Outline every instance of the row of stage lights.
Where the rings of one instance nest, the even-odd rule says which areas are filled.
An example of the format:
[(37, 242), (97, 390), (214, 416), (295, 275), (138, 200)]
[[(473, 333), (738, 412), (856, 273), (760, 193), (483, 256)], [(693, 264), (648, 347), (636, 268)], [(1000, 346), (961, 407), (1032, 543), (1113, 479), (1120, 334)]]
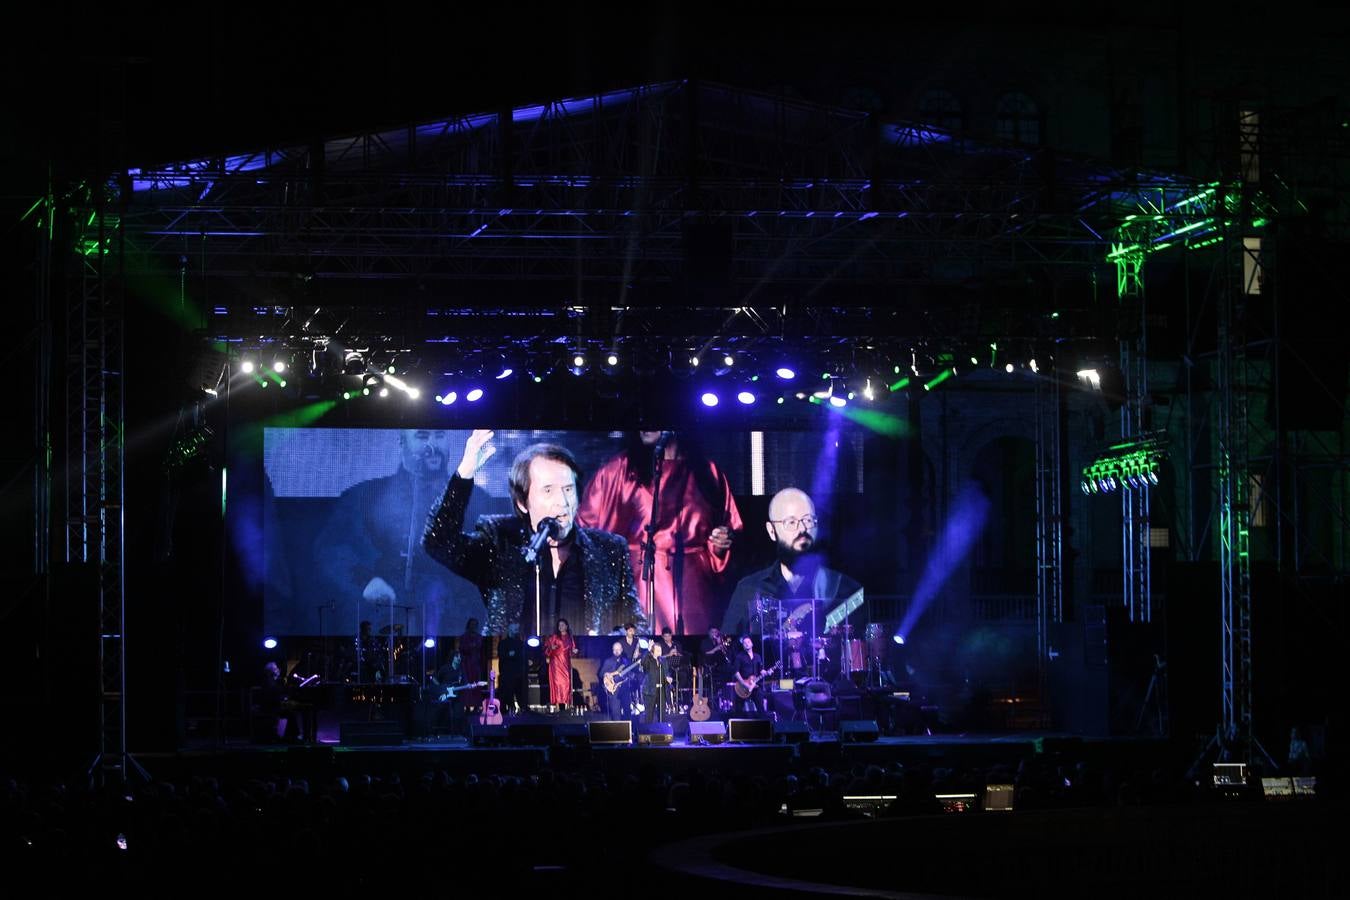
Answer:
[[(268, 636), (263, 639), (262, 646), (268, 650), (275, 650), (279, 644), (278, 638)], [(427, 649), (434, 649), (437, 645), (436, 638), (428, 636), (422, 642), (422, 646)], [(529, 647), (538, 648), (542, 642), (540, 637), (532, 635), (526, 642)], [(892, 635), (893, 642), (898, 645), (905, 645), (905, 637), (899, 633)], [(638, 643), (640, 648), (644, 650), (649, 649), (650, 641), (645, 638), (640, 638)]]
[(1115, 446), (1083, 469), (1079, 487), (1085, 495), (1110, 494), (1118, 490), (1146, 490), (1159, 484), (1161, 466), (1166, 457), (1166, 448), (1160, 437), (1150, 437), (1142, 440)]
[[(937, 372), (921, 377), (917, 358), (911, 355), (910, 366), (894, 365), (890, 373), (878, 372), (850, 378), (831, 371), (822, 372), (818, 385), (802, 384), (796, 367), (783, 361), (772, 366), (772, 376), (755, 374), (745, 377), (732, 395), (706, 386), (696, 394), (703, 407), (714, 408), (722, 404), (724, 395), (746, 407), (770, 396), (779, 406), (791, 398), (841, 408), (857, 400), (869, 402), (915, 385), (929, 391), (967, 368), (949, 353), (937, 357)], [(398, 393), (412, 402), (422, 398), (422, 390), (399, 377), (395, 365), (381, 370), (346, 375), (360, 382), (341, 391), (342, 401), (366, 397), (386, 398)], [(285, 359), (277, 355), (267, 367), (247, 356), (239, 364), (240, 373), (251, 376), (264, 389), (272, 382), (285, 389), (288, 365)], [(695, 355), (688, 358), (691, 371), (710, 369), (709, 376), (723, 378), (735, 369), (739, 360), (729, 352), (712, 361), (721, 365), (710, 366), (706, 357)], [(475, 383), (467, 390), (446, 389), (434, 395), (435, 402), (448, 407), (462, 401), (475, 404), (486, 396), (486, 387)], [(1002, 368), (1009, 376), (1020, 370), (1039, 375), (1040, 369), (1034, 357), (1021, 364), (1006, 362), (996, 367), (997, 345), (991, 342), (990, 369)], [(586, 355), (579, 351), (572, 356), (565, 370), (578, 377), (590, 367)], [(481, 382), (504, 382), (517, 374), (510, 365), (503, 363), (495, 375), (480, 374)], [(614, 375), (621, 360), (613, 350), (603, 360), (603, 371)], [(543, 382), (545, 377), (537, 372), (521, 373), (536, 385)], [(985, 368), (975, 355), (969, 355), (969, 369)]]

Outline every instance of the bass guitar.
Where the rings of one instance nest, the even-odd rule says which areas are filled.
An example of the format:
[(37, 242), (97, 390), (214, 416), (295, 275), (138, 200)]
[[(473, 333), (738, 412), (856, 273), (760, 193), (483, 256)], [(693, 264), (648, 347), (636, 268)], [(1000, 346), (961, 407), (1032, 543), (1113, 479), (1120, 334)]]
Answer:
[(739, 679), (735, 685), (734, 690), (737, 696), (742, 699), (746, 699), (750, 697), (754, 689), (762, 678), (775, 671), (780, 667), (781, 661), (767, 669), (761, 670), (758, 674), (745, 679), (744, 685)]
[(604, 687), (608, 693), (612, 694), (616, 693), (619, 687), (627, 678), (630, 672), (641, 664), (641, 660), (636, 660), (629, 665), (618, 671), (606, 673), (603, 678)]

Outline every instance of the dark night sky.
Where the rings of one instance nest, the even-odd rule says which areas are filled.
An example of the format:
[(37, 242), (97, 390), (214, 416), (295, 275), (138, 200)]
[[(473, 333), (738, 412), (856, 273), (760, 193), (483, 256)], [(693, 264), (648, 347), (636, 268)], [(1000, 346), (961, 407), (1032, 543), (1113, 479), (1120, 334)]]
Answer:
[[(96, 160), (98, 142), (89, 139), (101, 115), (125, 122), (127, 152), (133, 164), (296, 141), (674, 78), (704, 77), (750, 88), (772, 89), (789, 83), (808, 96), (819, 85), (838, 86), (883, 78), (888, 64), (943, 41), (1069, 28), (1095, 33), (1140, 29), (1143, 36), (1179, 30), (1195, 35), (1194, 47), (1249, 44), (1264, 60), (1296, 59), (1310, 41), (1333, 46), (1345, 36), (1346, 14), (1288, 5), (1260, 12), (1257, 24), (1240, 25), (1239, 5), (1212, 21), (1171, 9), (1171, 4), (1137, 4), (1109, 19), (1068, 4), (999, 13), (995, 19), (937, 12), (917, 15), (906, 5), (832, 3), (825, 21), (818, 6), (775, 5), (758, 14), (709, 5), (634, 12), (592, 6), (480, 9), (379, 15), (363, 4), (350, 12), (302, 12), (212, 5), (208, 13), (100, 12), (93, 17), (68, 15), (13, 35), (20, 51), (6, 57), (5, 137), (0, 137), (0, 156), (9, 158), (8, 180), (52, 157), (78, 167)], [(114, 61), (124, 60), (121, 90)]]

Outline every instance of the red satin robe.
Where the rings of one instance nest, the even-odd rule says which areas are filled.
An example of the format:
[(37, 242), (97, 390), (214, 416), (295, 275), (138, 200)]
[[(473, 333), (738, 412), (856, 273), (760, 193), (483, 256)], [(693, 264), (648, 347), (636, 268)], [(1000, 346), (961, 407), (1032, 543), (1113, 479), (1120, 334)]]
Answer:
[[(687, 634), (701, 633), (721, 621), (723, 597), (720, 575), (728, 566), (730, 551), (720, 557), (713, 553), (707, 541), (713, 528), (723, 525), (735, 533), (744, 527), (726, 476), (709, 461), (720, 499), (715, 505), (704, 497), (683, 458), (663, 460), (660, 489), (660, 511), (657, 517), (655, 583), (655, 621), (648, 623), (654, 635), (667, 626)], [(617, 533), (628, 540), (641, 608), (648, 609), (647, 586), (642, 580), (642, 541), (652, 508), (652, 491), (627, 473), (627, 455), (620, 454), (603, 465), (595, 474), (584, 493), (576, 518), (583, 525)], [(677, 625), (677, 614), (683, 617), (682, 629)]]
[(551, 634), (544, 641), (544, 653), (548, 663), (548, 671), (550, 695), (550, 703), (554, 705), (572, 705), (572, 670), (571, 661), (576, 649), (575, 642), (570, 632), (564, 635)]

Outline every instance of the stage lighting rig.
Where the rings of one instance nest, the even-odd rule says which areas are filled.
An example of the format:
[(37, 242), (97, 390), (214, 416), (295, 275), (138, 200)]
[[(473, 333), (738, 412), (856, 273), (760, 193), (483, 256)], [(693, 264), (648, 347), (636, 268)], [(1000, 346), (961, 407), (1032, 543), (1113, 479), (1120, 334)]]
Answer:
[(1112, 493), (1118, 489), (1129, 490), (1146, 490), (1159, 484), (1162, 464), (1167, 459), (1167, 443), (1165, 434), (1149, 434), (1139, 439), (1115, 445), (1096, 457), (1092, 463), (1083, 468), (1079, 488), (1087, 495)]

